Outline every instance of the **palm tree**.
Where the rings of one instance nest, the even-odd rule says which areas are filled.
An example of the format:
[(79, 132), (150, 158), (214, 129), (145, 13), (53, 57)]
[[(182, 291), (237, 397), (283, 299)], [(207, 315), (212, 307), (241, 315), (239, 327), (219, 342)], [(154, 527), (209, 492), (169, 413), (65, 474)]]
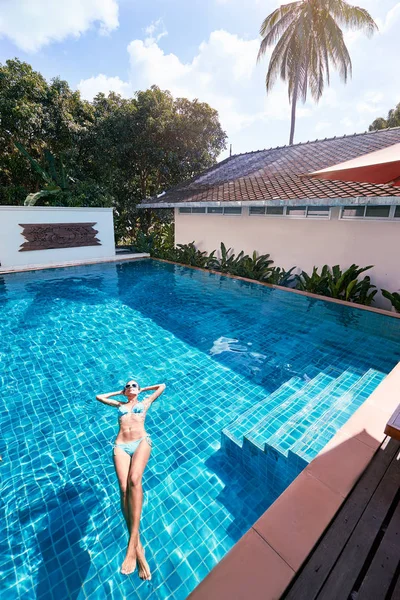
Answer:
[(289, 144), (293, 144), (296, 110), (296, 105), (299, 98), (305, 103), (309, 87), (312, 98), (317, 102), (322, 95), (325, 84), (330, 82), (330, 67), (337, 69), (342, 80), (346, 82), (352, 71), (351, 59), (343, 37), (342, 26), (355, 30), (363, 30), (369, 37), (377, 30), (377, 26), (367, 10), (348, 4), (345, 0), (299, 0), (279, 7), (263, 21), (260, 31), (262, 38), (257, 60), (262, 58), (269, 47), (275, 45), (270, 60), (266, 80), (267, 93), (271, 90), (278, 76), (288, 83), (289, 100), (292, 104), (290, 137)]

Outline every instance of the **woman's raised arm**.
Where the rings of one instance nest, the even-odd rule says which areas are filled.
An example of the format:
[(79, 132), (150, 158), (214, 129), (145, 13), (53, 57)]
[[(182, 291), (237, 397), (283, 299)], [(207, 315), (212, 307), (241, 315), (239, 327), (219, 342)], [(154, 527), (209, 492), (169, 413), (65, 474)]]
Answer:
[(152, 385), (154, 386), (148, 386), (140, 389), (140, 393), (147, 391), (155, 390), (155, 392), (144, 400), (149, 404), (150, 404), (155, 400), (163, 393), (166, 388), (166, 386), (163, 382), (162, 384)]
[(113, 396), (122, 395), (124, 395), (123, 390), (121, 391), (113, 392), (109, 393), (96, 395), (96, 400), (97, 400), (107, 405), (118, 407), (121, 405), (121, 402), (114, 400), (109, 399)]

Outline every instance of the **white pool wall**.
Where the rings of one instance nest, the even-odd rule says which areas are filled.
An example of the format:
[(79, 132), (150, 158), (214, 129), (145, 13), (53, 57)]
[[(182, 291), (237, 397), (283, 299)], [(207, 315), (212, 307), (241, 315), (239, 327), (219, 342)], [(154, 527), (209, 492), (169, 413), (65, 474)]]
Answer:
[[(0, 206), (0, 262), (2, 268), (28, 266), (38, 264), (51, 264), (77, 260), (108, 258), (115, 255), (114, 227), (113, 222), (113, 208), (84, 208)], [(20, 252), (20, 247), (26, 240), (22, 233), (23, 229), (19, 224), (32, 224), (48, 224), (55, 223), (95, 223), (94, 229), (98, 231), (97, 237), (102, 245), (27, 251)]]

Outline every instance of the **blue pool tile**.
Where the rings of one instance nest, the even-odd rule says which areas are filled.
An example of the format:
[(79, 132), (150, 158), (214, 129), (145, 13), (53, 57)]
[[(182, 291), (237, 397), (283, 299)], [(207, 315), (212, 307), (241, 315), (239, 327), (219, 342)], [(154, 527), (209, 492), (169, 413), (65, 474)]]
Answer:
[[(61, 593), (78, 597), (73, 600), (148, 600), (183, 600), (345, 422), (400, 359), (400, 320), (180, 267), (145, 260), (138, 262), (100, 265), (16, 274), (1, 277), (3, 292), (0, 297), (1, 429), (2, 476), (7, 483), (2, 493), (4, 530), (8, 541), (0, 549), (7, 599), (37, 598), (62, 600)], [(94, 394), (119, 388), (129, 376), (146, 385), (164, 381), (168, 389), (149, 411), (147, 427), (153, 438), (153, 451), (143, 481), (145, 492), (141, 533), (153, 575), (152, 584), (141, 582), (136, 574), (127, 578), (119, 574), (127, 540), (110, 450), (118, 428), (115, 410), (95, 402)], [(250, 444), (255, 429), (258, 443)], [(333, 393), (326, 393), (328, 379)]]

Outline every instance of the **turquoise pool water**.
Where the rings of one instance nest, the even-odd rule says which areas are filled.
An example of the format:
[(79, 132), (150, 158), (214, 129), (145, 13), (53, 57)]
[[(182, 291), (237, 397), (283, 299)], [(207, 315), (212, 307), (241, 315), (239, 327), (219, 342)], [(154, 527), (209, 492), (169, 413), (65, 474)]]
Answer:
[[(146, 261), (38, 271), (0, 277), (1, 389), (0, 597), (8, 599), (183, 599), (234, 544), (400, 360), (400, 320), (155, 261)], [(142, 583), (135, 574), (126, 578), (119, 573), (127, 540), (119, 505), (118, 489), (112, 463), (111, 444), (117, 432), (117, 412), (95, 401), (95, 393), (118, 389), (131, 376), (144, 385), (165, 382), (168, 389), (148, 414), (147, 428), (153, 439), (153, 452), (144, 479), (145, 497), (141, 532), (154, 577), (150, 583)]]

